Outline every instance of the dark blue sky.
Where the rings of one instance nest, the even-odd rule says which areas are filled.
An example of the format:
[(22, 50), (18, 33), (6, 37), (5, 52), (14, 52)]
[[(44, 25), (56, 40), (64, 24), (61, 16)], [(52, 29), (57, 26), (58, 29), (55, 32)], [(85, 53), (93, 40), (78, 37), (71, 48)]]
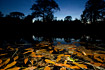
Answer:
[[(55, 0), (58, 4), (61, 10), (56, 12), (56, 13), (53, 15), (59, 19), (64, 19), (64, 17), (69, 15), (72, 16), (73, 19), (77, 18), (80, 19), (80, 14), (81, 16), (83, 9), (84, 11), (85, 5), (85, 3), (89, 0)], [(11, 12), (15, 12), (16, 11), (24, 13), (25, 15), (30, 14), (33, 12), (29, 9), (31, 8), (33, 3), (34, 3), (35, 0), (0, 0), (0, 11), (4, 14), (9, 14)]]

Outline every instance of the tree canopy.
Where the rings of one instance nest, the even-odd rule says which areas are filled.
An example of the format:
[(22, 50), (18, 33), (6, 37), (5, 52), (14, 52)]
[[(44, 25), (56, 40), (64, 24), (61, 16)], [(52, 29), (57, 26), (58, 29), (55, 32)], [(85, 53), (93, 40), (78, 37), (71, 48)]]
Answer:
[(60, 10), (60, 9), (57, 3), (53, 0), (36, 0), (35, 3), (34, 5), (33, 3), (31, 10), (33, 11), (32, 14), (34, 17), (41, 17), (44, 23), (44, 21), (52, 20), (54, 16), (53, 13), (58, 10)]
[(103, 0), (88, 0), (86, 3), (85, 7), (85, 11), (84, 9), (82, 16), (81, 14), (81, 17), (84, 22), (89, 22), (93, 23), (98, 21), (101, 20), (102, 22), (105, 17), (105, 1)]
[(9, 16), (15, 18), (21, 18), (19, 19), (23, 18), (24, 14), (20, 12), (11, 12)]
[(0, 17), (3, 17), (3, 15), (1, 11), (0, 13)]
[(63, 19), (66, 21), (71, 21), (72, 19), (72, 17), (71, 16), (67, 16)]

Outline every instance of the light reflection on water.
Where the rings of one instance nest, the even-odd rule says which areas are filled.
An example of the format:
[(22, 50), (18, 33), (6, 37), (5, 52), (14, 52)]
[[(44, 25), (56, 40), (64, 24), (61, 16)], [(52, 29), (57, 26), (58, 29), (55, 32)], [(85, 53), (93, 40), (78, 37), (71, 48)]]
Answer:
[[(59, 41), (61, 44), (73, 44), (75, 42), (80, 42), (80, 39), (68, 38), (69, 39), (61, 38), (52, 38), (53, 44), (53, 45), (57, 45)], [(38, 42), (45, 41), (44, 38), (45, 37), (36, 37), (33, 35), (32, 37), (34, 41), (40, 41)], [(76, 46), (80, 46), (80, 44), (79, 43), (75, 43)]]
[[(73, 44), (75, 42), (80, 42), (80, 39), (76, 39), (72, 38), (68, 40), (70, 41), (66, 41), (65, 38), (55, 38), (55, 40), (53, 42), (54, 46), (55, 44), (56, 46), (59, 41), (61, 44)], [(80, 46), (80, 44), (79, 43), (75, 43), (76, 46)]]
[(43, 41), (43, 37), (35, 37), (34, 35), (32, 36), (33, 40), (38, 41)]

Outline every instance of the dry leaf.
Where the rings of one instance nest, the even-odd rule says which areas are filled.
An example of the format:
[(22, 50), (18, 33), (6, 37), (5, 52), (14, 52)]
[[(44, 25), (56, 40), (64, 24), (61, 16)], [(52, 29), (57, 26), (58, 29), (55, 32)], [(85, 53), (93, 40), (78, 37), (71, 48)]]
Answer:
[(10, 48), (11, 52), (12, 51), (16, 50), (14, 48)]
[(65, 49), (61, 49), (58, 51), (63, 51)]
[(82, 53), (77, 52), (77, 56), (82, 56)]
[(47, 53), (49, 52), (45, 49), (39, 49), (41, 50), (36, 50), (36, 54), (40, 54)]
[(0, 50), (3, 50), (1, 47)]
[(0, 63), (0, 67), (9, 63), (10, 59), (9, 57), (6, 61), (1, 64)]
[(52, 49), (52, 47), (50, 46), (47, 48)]
[(67, 64), (57, 64), (57, 63), (54, 65), (58, 66), (62, 66), (60, 67), (64, 66), (68, 68), (69, 68), (73, 67)]
[(18, 51), (18, 48), (16, 48), (16, 51)]
[(28, 58), (25, 58), (24, 61), (25, 65), (28, 61)]
[(81, 52), (85, 55), (88, 55), (83, 51)]
[(67, 68), (64, 67), (60, 68), (60, 70), (67, 70), (65, 69)]
[(80, 69), (80, 67), (76, 66), (71, 66), (71, 69)]
[(60, 61), (62, 56), (64, 56), (64, 54), (61, 54), (57, 56), (56, 62), (59, 62)]
[(32, 52), (31, 55), (36, 55), (35, 52)]
[(92, 59), (86, 56), (79, 56), (85, 60), (92, 62), (94, 62)]
[(56, 57), (59, 57), (64, 56), (64, 54), (61, 54)]
[(33, 50), (30, 50), (25, 52), (22, 54), (26, 54), (30, 52), (33, 52)]
[(31, 55), (31, 57), (44, 57), (41, 55)]
[(50, 67), (47, 66), (43, 69), (46, 70), (51, 70)]
[(88, 69), (87, 68), (87, 66), (83, 64), (78, 64), (80, 63), (73, 62), (73, 64), (74, 64), (82, 68)]
[(19, 70), (21, 68), (19, 67), (16, 67), (12, 68), (7, 70)]
[(4, 63), (6, 65), (8, 62), (9, 64), (10, 59), (9, 57)]
[(32, 66), (33, 66), (34, 60), (32, 58), (31, 61)]
[(103, 64), (99, 63), (94, 63), (96, 62), (92, 63), (96, 66), (101, 66)]
[(65, 59), (64, 64), (67, 64), (67, 60), (66, 61)]
[(49, 51), (50, 53), (51, 55), (53, 52), (53, 50)]
[(64, 64), (62, 65), (68, 68), (71, 68), (71, 66), (67, 64)]
[(105, 60), (105, 54), (100, 54), (100, 58)]
[(7, 65), (4, 69), (10, 68), (11, 67), (15, 65), (16, 63), (16, 61), (13, 62)]
[(50, 63), (55, 64), (55, 62), (47, 59), (45, 59), (46, 64), (47, 63)]
[(63, 66), (67, 64), (60, 64), (62, 63), (58, 64), (57, 63), (54, 65), (59, 66)]
[(55, 48), (53, 49), (57, 52), (58, 51), (57, 48)]
[(20, 56), (16, 56), (15, 58), (14, 56), (14, 61), (18, 59), (19, 57)]
[(105, 59), (104, 57), (104, 61), (105, 63)]
[(1, 70), (6, 70), (4, 69), (0, 69)]
[(71, 57), (71, 55), (65, 55), (63, 56)]
[(105, 64), (100, 65), (104, 67), (105, 67)]
[(94, 57), (94, 59), (96, 59), (98, 61), (103, 62), (101, 59)]
[(33, 52), (29, 55), (32, 57), (35, 57), (36, 56), (35, 52)]
[(8, 49), (12, 46), (8, 46), (7, 49)]
[(0, 58), (0, 63), (1, 65), (2, 61)]
[(54, 64), (57, 66), (64, 66), (71, 69), (81, 69), (77, 66), (71, 66), (67, 64)]
[(24, 50), (28, 50), (33, 51), (35, 49), (31, 48), (28, 48)]
[(56, 62), (59, 62), (61, 59), (61, 57), (57, 57)]
[(75, 50), (77, 48), (67, 48), (70, 50)]
[(33, 70), (37, 68), (36, 66), (31, 66), (33, 67), (29, 67), (21, 70)]
[(2, 54), (0, 54), (0, 56), (3, 56), (8, 54), (6, 53)]

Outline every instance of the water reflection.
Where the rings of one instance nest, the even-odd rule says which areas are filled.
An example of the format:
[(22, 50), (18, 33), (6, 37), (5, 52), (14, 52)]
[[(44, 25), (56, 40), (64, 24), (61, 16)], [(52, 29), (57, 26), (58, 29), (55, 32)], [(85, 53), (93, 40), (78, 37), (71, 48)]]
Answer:
[[(51, 39), (47, 39), (43, 37), (37, 37), (33, 35), (32, 37), (34, 41), (38, 41), (41, 42), (41, 41), (46, 41), (47, 40), (47, 41), (52, 41), (53, 42), (53, 45), (57, 45), (59, 42), (60, 44), (73, 44), (74, 42), (80, 42), (80, 39), (74, 39), (74, 38), (51, 38)], [(76, 46), (80, 46), (80, 44), (79, 43), (75, 43)], [(46, 39), (46, 40), (45, 40)]]
[(32, 35), (33, 42), (34, 41), (40, 43), (45, 43), (43, 44), (50, 43), (52, 44), (50, 45), (58, 45), (56, 46), (63, 45), (73, 44), (77, 46), (77, 47), (80, 46), (86, 46), (86, 48), (89, 44), (93, 44), (93, 46), (105, 47), (105, 43), (104, 43), (103, 39), (97, 38), (95, 36), (83, 35), (79, 38), (75, 37), (77, 38), (69, 37), (46, 37), (42, 36), (38, 37), (39, 36)]
[[(35, 44), (39, 43), (43, 41), (46, 41), (52, 43), (53, 45), (57, 45), (59, 41), (61, 44), (72, 44), (74, 42), (84, 42), (94, 44), (98, 44), (96, 45), (103, 46), (104, 48), (105, 44), (104, 46), (105, 42), (105, 38), (102, 37), (104, 36), (96, 35), (85, 35), (85, 34), (77, 36), (79, 35), (77, 34), (70, 34), (72, 35), (68, 34), (70, 35), (66, 34), (67, 35), (69, 36), (64, 36), (62, 35), (61, 37), (59, 33), (59, 35), (57, 34), (50, 34), (50, 35), (46, 34), (41, 34), (41, 35), (37, 33), (38, 34), (33, 34), (35, 33), (31, 34), (27, 33), (29, 34), (25, 33), (27, 34), (22, 33), (24, 34), (19, 33), (21, 34), (16, 35), (18, 34), (14, 35), (16, 34), (14, 34), (6, 36), (2, 36), (4, 37), (0, 36), (2, 37), (0, 41), (0, 45), (13, 44), (27, 44), (25, 45), (30, 44)], [(80, 46), (80, 44), (76, 43), (75, 44), (75, 45)], [(49, 36), (52, 35), (55, 35), (53, 36)]]
[(36, 41), (43, 41), (43, 37), (37, 37), (33, 35), (32, 34), (32, 39)]

